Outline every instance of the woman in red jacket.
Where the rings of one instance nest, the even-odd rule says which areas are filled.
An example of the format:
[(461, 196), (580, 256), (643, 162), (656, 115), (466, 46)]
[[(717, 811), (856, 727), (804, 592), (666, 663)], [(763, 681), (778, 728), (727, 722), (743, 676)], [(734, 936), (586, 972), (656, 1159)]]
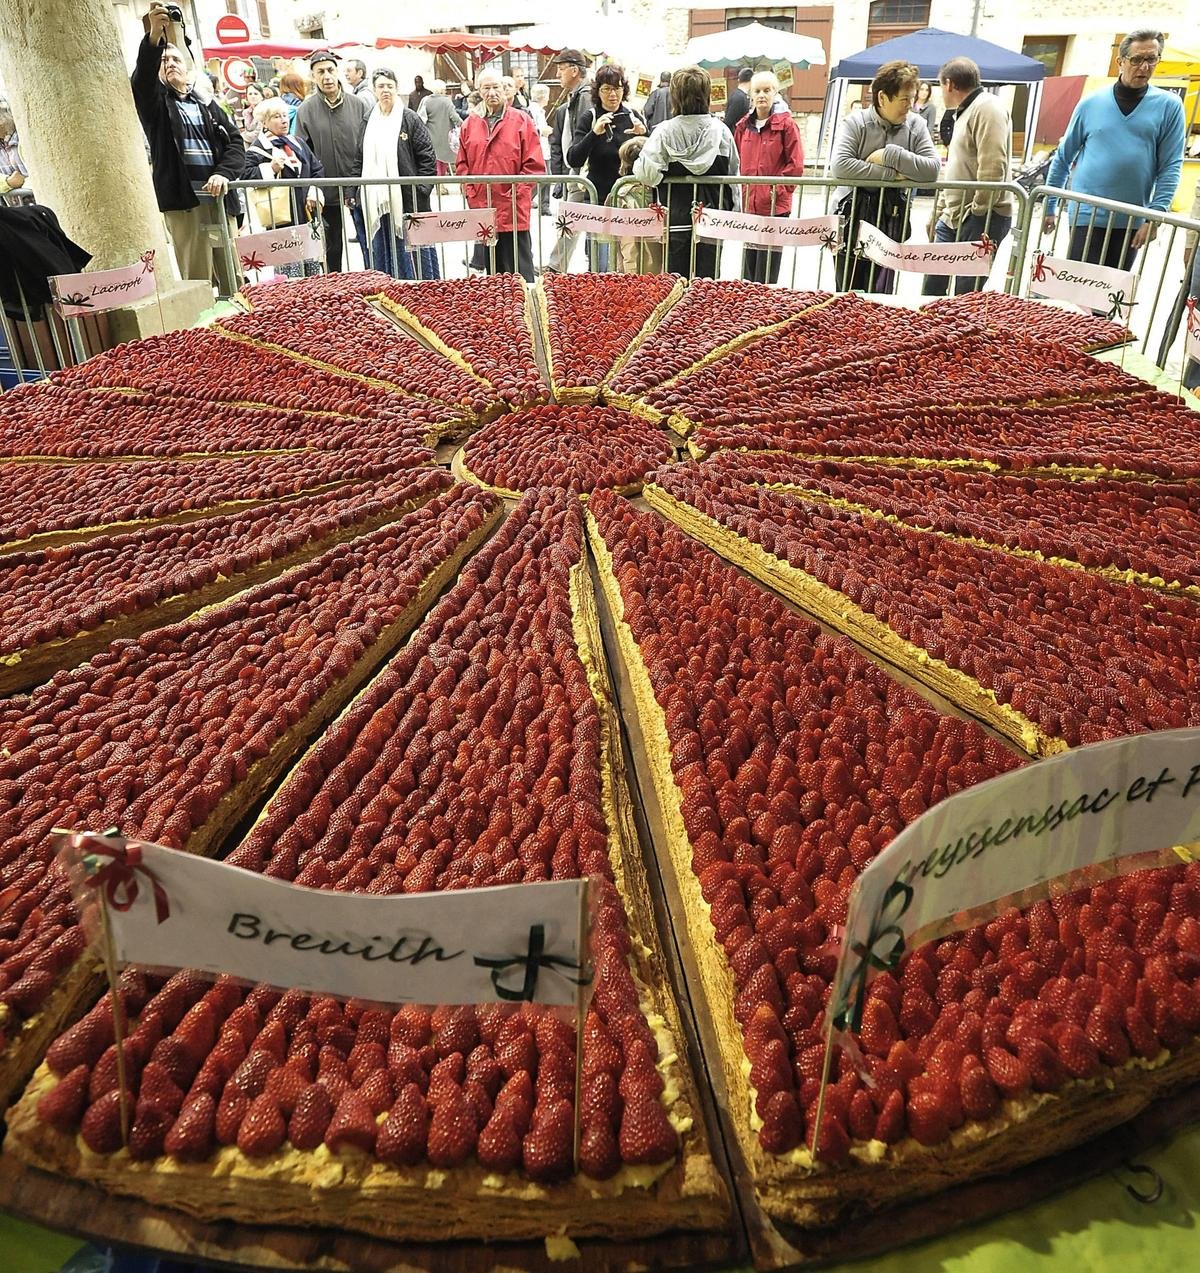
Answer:
[[(759, 71), (751, 81), (752, 111), (737, 124), (734, 134), (742, 176), (802, 176), (804, 163), (803, 148), (798, 129), (786, 104), (779, 97), (778, 80), (771, 71)], [(744, 188), (743, 209), (750, 213), (788, 217), (792, 211), (792, 187), (757, 184)], [(744, 251), (742, 278), (749, 281), (774, 283), (778, 281), (782, 250), (746, 247)]]

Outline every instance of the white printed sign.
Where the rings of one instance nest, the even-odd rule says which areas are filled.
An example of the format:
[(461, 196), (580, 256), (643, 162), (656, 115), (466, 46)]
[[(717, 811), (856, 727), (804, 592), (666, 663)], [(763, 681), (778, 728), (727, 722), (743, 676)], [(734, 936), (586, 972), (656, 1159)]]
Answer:
[(282, 264), (321, 259), (323, 252), (323, 243), (320, 233), (320, 220), (315, 218), (307, 225), (291, 226), (238, 237), (235, 242), (241, 264), (244, 269), (256, 271)]
[(1185, 338), (1184, 355), (1186, 359), (1200, 360), (1200, 311), (1194, 298), (1187, 298), (1185, 312)]
[(798, 219), (709, 209), (705, 207), (700, 209), (694, 221), (697, 237), (709, 239), (734, 240), (767, 247), (785, 247), (822, 246), (836, 251), (840, 219), (835, 215)]
[(1064, 258), (1050, 257), (1041, 252), (1035, 252), (1030, 265), (1029, 293), (1070, 302), (1087, 310), (1104, 313), (1107, 317), (1120, 321), (1127, 320), (1133, 305), (1137, 277), (1131, 272)]
[(1200, 836), (1200, 729), (1190, 728), (1127, 737), (1073, 749), (987, 781), (940, 802), (902, 831), (864, 871), (851, 894), (843, 943), (831, 999), (833, 1024), (857, 1030), (865, 987), (875, 972), (895, 967), (906, 950), (973, 925), (998, 901), (1023, 906), (1049, 894), (1050, 881), (1065, 881), (1101, 864), (1193, 844)]
[(143, 254), (134, 265), (113, 270), (67, 275), (51, 276), (49, 280), (55, 299), (56, 308), (63, 317), (72, 318), (116, 308), (155, 293), (154, 249)]
[(666, 221), (666, 208), (656, 203), (644, 208), (614, 208), (595, 204), (563, 201), (559, 206), (556, 228), (561, 236), (586, 233), (634, 238), (662, 238)]
[(984, 275), (990, 271), (997, 245), (986, 234), (974, 241), (921, 244), (898, 244), (868, 221), (859, 224), (856, 248), (870, 260), (887, 269), (935, 275)]
[(488, 246), (496, 237), (496, 214), (493, 208), (486, 209), (406, 214), (404, 220), (406, 242), (411, 248), (446, 242), (477, 241)]
[(556, 1005), (574, 1005), (586, 980), (586, 880), (554, 881), (470, 890), (390, 896), (314, 890), (157, 845), (83, 833), (69, 835), (62, 852), (86, 912), (89, 900), (103, 893), (117, 961), (165, 968), (186, 967), (279, 986), (388, 1003), (473, 1004), (512, 999)]

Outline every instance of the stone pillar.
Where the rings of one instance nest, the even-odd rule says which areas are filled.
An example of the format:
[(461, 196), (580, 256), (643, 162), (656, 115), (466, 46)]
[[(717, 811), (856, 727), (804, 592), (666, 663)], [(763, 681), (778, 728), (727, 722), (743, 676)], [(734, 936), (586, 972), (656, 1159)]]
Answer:
[[(0, 0), (0, 62), (22, 149), (39, 202), (53, 209), (68, 236), (93, 255), (92, 270), (130, 265), (147, 249), (154, 248), (163, 298), (168, 327), (189, 324), (212, 302), (211, 291), (202, 284), (179, 284), (168, 251), (163, 220), (156, 203), (140, 122), (135, 109), (111, 0)], [(131, 329), (126, 310), (113, 313), (122, 339), (162, 328), (154, 300), (129, 309), (145, 312), (145, 323), (135, 320)]]

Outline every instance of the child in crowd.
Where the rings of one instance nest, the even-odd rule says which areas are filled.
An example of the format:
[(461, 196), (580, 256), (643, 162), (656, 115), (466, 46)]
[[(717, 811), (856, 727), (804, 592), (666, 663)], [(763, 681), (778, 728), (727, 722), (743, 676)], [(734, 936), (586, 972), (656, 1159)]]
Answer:
[[(618, 237), (617, 242), (619, 249), (615, 265), (617, 272), (633, 274), (656, 274), (662, 272), (663, 254), (663, 241), (650, 238)], [(618, 150), (621, 178), (629, 175), (637, 158), (647, 141), (646, 136), (636, 136), (623, 143)], [(640, 185), (626, 187), (616, 200), (615, 206), (630, 208), (646, 208), (653, 197), (651, 188)]]

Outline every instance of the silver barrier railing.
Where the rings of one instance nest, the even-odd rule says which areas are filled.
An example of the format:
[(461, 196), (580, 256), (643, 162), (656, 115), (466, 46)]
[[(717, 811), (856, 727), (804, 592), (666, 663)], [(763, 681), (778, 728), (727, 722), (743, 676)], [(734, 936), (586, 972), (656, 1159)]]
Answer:
[[(1185, 236), (1200, 234), (1200, 223), (1190, 217), (1158, 211), (1063, 188), (1040, 186), (1032, 190), (1017, 237), (1014, 259), (1021, 262), (1019, 294), (1029, 294), (1031, 264), (1037, 253), (1103, 265), (1132, 272), (1137, 280), (1131, 313), (1123, 319), (1140, 343), (1140, 352), (1148, 354), (1157, 338), (1155, 360), (1160, 368), (1166, 366), (1178, 336), (1187, 296), (1200, 294), (1200, 277), (1192, 281), (1196, 261), (1184, 262)], [(1054, 215), (1046, 215), (1049, 202), (1056, 205)], [(1165, 288), (1170, 303), (1163, 305)], [(1148, 226), (1144, 239), (1140, 230)]]
[[(805, 265), (815, 265), (815, 277), (800, 277), (802, 258), (798, 248), (743, 248), (742, 277), (750, 281), (779, 282), (783, 253), (792, 255), (789, 285), (836, 291), (892, 292), (897, 285), (892, 273), (854, 252), (858, 224), (870, 221), (896, 241), (907, 241), (922, 227), (933, 242), (932, 210), (938, 193), (961, 191), (974, 197), (980, 191), (989, 202), (983, 217), (962, 218), (946, 241), (975, 241), (985, 234), (999, 245), (1024, 212), (1029, 192), (1014, 182), (940, 181), (935, 186), (900, 180), (851, 181), (836, 177), (737, 176), (662, 179), (653, 189), (658, 201), (668, 209), (663, 248), (670, 268), (691, 277), (719, 272), (720, 245), (705, 244), (692, 223), (691, 210), (700, 201), (699, 192), (718, 192), (712, 206), (731, 207), (744, 189), (769, 187), (767, 214), (802, 218), (838, 214), (840, 249), (836, 252), (831, 273), (826, 275), (827, 252), (811, 255)], [(610, 204), (646, 198), (647, 189), (629, 175), (618, 179), (609, 198)], [(945, 289), (945, 276), (926, 276), (926, 295), (938, 295)], [(982, 286), (986, 274), (962, 279), (959, 290)], [(923, 228), (917, 199), (933, 195)], [(996, 206), (1012, 200), (1013, 216), (1004, 218)], [(779, 213), (783, 190), (791, 210)], [(848, 192), (835, 201), (838, 189)]]
[[(51, 303), (33, 304), (27, 299), (19, 277), (13, 276), (24, 330), (24, 338), (4, 306), (0, 303), (0, 329), (13, 367), (0, 369), (12, 377), (15, 386), (46, 378), (55, 370), (83, 362), (90, 356), (79, 318), (63, 318), (55, 312)], [(54, 353), (55, 367), (48, 367), (40, 330), (43, 325)], [(26, 348), (37, 369), (26, 366)], [(59, 330), (60, 325), (65, 333), (65, 346)], [(1, 381), (8, 376), (0, 376), (0, 389), (5, 388)]]
[[(323, 192), (325, 202), (319, 213), (326, 229), (325, 264), (333, 272), (351, 261), (348, 217), (354, 229), (363, 268), (375, 268), (399, 278), (420, 280), (447, 276), (445, 255), (448, 250), (473, 252), (468, 265), (493, 274), (508, 269), (529, 276), (546, 269), (568, 269), (579, 235), (546, 256), (541, 233), (501, 231), (489, 245), (458, 242), (415, 250), (408, 248), (403, 229), (405, 216), (412, 212), (448, 213), (460, 210), (460, 204), (448, 205), (444, 196), (458, 190), (467, 205), (466, 186), (483, 187), (483, 199), (470, 206), (504, 209), (512, 226), (518, 225), (522, 189), (530, 189), (530, 226), (537, 223), (554, 187), (565, 185), (574, 199), (597, 202), (596, 186), (586, 176), (545, 174), (511, 175), (460, 175), (435, 177), (283, 179), (234, 181), (229, 188), (245, 192), (248, 208), (254, 204), (253, 193), (284, 189), (294, 191), (291, 221), (278, 219), (273, 206), (261, 229), (270, 230), (297, 223), (308, 191), (315, 188)], [(219, 249), (230, 277), (236, 281), (243, 273), (226, 220), (217, 222)], [(594, 268), (600, 263), (599, 242), (589, 243), (589, 258)], [(363, 189), (384, 193), (384, 203), (362, 199)], [(364, 203), (375, 203), (369, 228)]]

